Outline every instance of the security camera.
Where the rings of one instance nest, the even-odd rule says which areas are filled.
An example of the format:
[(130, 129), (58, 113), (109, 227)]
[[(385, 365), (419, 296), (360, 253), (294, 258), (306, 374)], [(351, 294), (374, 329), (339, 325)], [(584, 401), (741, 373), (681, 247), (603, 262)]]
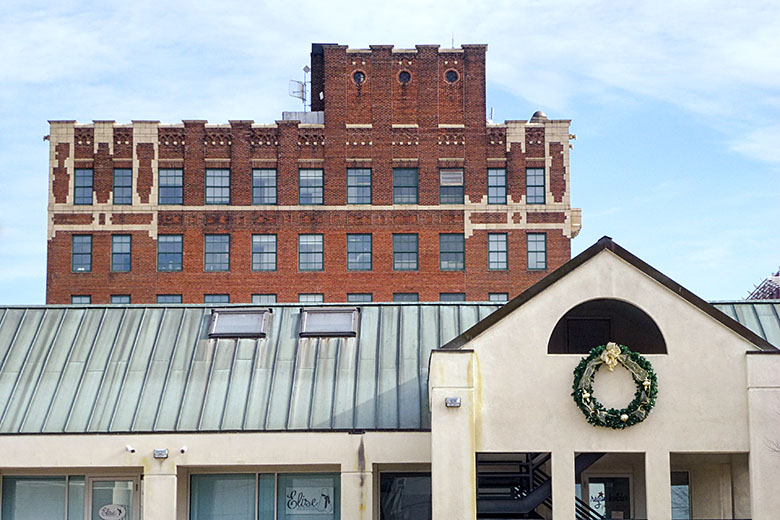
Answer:
[(135, 448), (128, 444), (128, 445), (125, 446), (125, 450), (131, 454), (136, 452)]
[(187, 452), (188, 448), (187, 446), (183, 446), (180, 448), (180, 452), (181, 454), (185, 454)]

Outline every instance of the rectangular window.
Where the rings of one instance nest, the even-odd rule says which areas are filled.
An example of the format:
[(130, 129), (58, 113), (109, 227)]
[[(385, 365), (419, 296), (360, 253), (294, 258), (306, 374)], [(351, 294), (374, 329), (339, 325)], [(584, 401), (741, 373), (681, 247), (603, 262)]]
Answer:
[(323, 205), (324, 178), (322, 169), (299, 169), (299, 204), (304, 205)]
[(132, 204), (132, 169), (126, 168), (117, 168), (113, 170), (113, 204), (118, 205), (127, 205)]
[(440, 270), (464, 270), (465, 266), (465, 240), (463, 234), (444, 234), (440, 234)]
[(85, 505), (84, 501), (85, 479), (84, 475), (65, 475), (61, 476), (4, 476), (2, 480), (2, 519), (7, 520), (54, 519), (60, 520), (84, 518)]
[(129, 272), (131, 269), (131, 235), (112, 235), (111, 271), (116, 272)]
[(93, 202), (93, 170), (85, 168), (76, 168), (74, 172), (74, 204), (79, 205), (91, 205)]
[(131, 299), (130, 295), (111, 295), (110, 298), (110, 303), (113, 304), (129, 304), (131, 303)]
[(209, 328), (209, 337), (265, 337), (270, 317), (270, 312), (266, 309), (224, 309), (220, 310), (213, 310)]
[(260, 205), (273, 205), (277, 203), (277, 173), (275, 169), (252, 169), (252, 190), (253, 204)]
[(357, 309), (321, 308), (316, 309), (304, 309), (301, 313), (301, 322), (300, 337), (310, 336), (325, 337), (353, 337), (357, 335), (359, 316)]
[(526, 168), (526, 204), (545, 204), (545, 172), (544, 168)]
[(393, 234), (393, 270), (418, 270), (418, 234)]
[(504, 303), (508, 301), (508, 293), (489, 293), (489, 300), (490, 302), (499, 303)]
[(419, 297), (418, 293), (393, 293), (393, 302), (419, 302)]
[(324, 269), (323, 260), (323, 234), (303, 234), (298, 237), (298, 241), (299, 271), (318, 271)]
[(418, 204), (418, 170), (415, 168), (393, 168), (393, 204)]
[(182, 294), (158, 294), (156, 297), (156, 304), (182, 304)]
[(277, 302), (277, 294), (252, 294), (251, 300), (253, 304), (271, 304)]
[(303, 474), (277, 474), (277, 520), (338, 520), (340, 516), (340, 474), (319, 474), (305, 473)]
[(673, 520), (688, 520), (691, 518), (690, 495), (690, 490), (689, 473), (686, 471), (671, 471), (671, 485), (672, 517)]
[(208, 234), (204, 236), (204, 271), (230, 271), (230, 235), (222, 234)]
[(179, 205), (183, 204), (183, 170), (179, 168), (165, 169), (160, 168), (158, 172), (159, 187), (158, 188), (158, 202), (162, 205)]
[(546, 234), (542, 233), (527, 233), (527, 254), (528, 270), (544, 270), (547, 268), (546, 245)]
[(158, 235), (158, 252), (157, 257), (158, 267), (158, 271), (182, 271), (182, 235)]
[(303, 303), (320, 303), (324, 302), (324, 295), (321, 293), (300, 293), (298, 296), (298, 302)]
[(432, 514), (431, 473), (380, 473), (380, 519), (385, 520), (431, 520)]
[(508, 267), (508, 258), (507, 233), (489, 233), (488, 238), (489, 270), (506, 270)]
[(71, 304), (91, 304), (91, 295), (71, 295)]
[(91, 272), (92, 248), (92, 235), (72, 235), (72, 272)]
[(439, 171), (440, 179), (439, 204), (462, 204), (464, 201), (464, 178), (463, 169), (442, 169)]
[[(190, 483), (190, 520), (254, 520), (258, 519), (267, 520), (273, 519), (274, 503), (274, 475), (240, 474), (214, 474), (212, 475), (192, 475)], [(258, 509), (259, 517), (256, 516), (256, 507)]]
[(204, 303), (209, 304), (220, 304), (229, 303), (230, 299), (228, 294), (204, 294)]
[(272, 233), (267, 235), (252, 235), (252, 270), (257, 271), (273, 271), (277, 269), (277, 236)]
[(347, 302), (352, 303), (363, 303), (372, 302), (373, 298), (372, 293), (347, 293)]
[(347, 171), (347, 204), (372, 204), (372, 170), (368, 168), (349, 168)]
[(205, 204), (210, 205), (219, 205), (217, 204), (229, 205), (231, 200), (230, 193), (230, 169), (206, 169), (205, 174)]
[(372, 234), (347, 234), (347, 270), (372, 270)]
[(502, 168), (496, 168), (492, 169), (488, 169), (488, 204), (507, 204), (506, 185), (506, 169)]
[(462, 302), (466, 301), (466, 297), (465, 293), (440, 293), (440, 302)]

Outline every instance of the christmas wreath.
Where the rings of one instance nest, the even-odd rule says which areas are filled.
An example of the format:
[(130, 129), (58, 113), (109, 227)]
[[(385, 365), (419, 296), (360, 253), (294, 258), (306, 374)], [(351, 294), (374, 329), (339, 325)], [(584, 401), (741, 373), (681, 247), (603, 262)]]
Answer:
[[(587, 356), (583, 358), (574, 371), (573, 392), (574, 401), (592, 425), (623, 429), (643, 421), (654, 406), (657, 393), (657, 377), (650, 362), (641, 355), (632, 351), (628, 347), (611, 342), (605, 345), (594, 347)], [(634, 398), (625, 408), (619, 409), (612, 408), (606, 409), (592, 394), (592, 390), (595, 374), (604, 363), (611, 372), (619, 364), (626, 368), (632, 375), (637, 387)]]

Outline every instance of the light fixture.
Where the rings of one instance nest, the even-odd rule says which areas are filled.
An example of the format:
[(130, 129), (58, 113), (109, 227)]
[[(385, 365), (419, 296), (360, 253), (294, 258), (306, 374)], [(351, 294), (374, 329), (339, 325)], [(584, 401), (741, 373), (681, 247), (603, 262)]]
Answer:
[(461, 405), (461, 398), (459, 397), (445, 397), (445, 406), (448, 408), (459, 408)]

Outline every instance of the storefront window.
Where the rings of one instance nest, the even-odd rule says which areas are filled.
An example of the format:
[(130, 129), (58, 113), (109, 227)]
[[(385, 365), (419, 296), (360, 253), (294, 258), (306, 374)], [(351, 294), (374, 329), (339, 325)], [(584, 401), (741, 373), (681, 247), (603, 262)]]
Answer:
[(588, 484), (588, 505), (597, 513), (608, 519), (630, 519), (630, 483), (628, 477), (590, 477)]
[(380, 479), (380, 498), (381, 520), (426, 520), (432, 518), (431, 475), (420, 473), (382, 473)]
[(337, 520), (339, 516), (340, 504), (339, 476), (330, 474), (279, 474), (278, 479), (278, 489), (277, 520)]
[(2, 520), (43, 520), (60, 519), (65, 520), (84, 519), (84, 476), (41, 476), (32, 477), (22, 476), (18, 477), (4, 476), (2, 487)]

